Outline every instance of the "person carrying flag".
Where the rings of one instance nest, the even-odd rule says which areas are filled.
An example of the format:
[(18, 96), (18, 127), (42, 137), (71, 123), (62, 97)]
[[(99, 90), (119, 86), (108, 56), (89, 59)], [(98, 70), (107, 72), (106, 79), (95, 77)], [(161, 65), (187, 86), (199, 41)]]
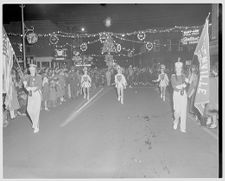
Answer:
[(33, 124), (32, 127), (34, 129), (34, 133), (40, 132), (39, 131), (39, 118), (41, 106), (42, 92), (41, 93), (42, 85), (42, 77), (36, 73), (36, 65), (34, 64), (30, 64), (29, 71), (30, 71), (30, 75), (23, 81), (24, 85), (24, 86), (28, 92), (29, 93), (28, 96), (27, 111)]
[(187, 106), (187, 94), (185, 89), (187, 85), (186, 82), (188, 82), (188, 80), (182, 72), (183, 67), (183, 63), (178, 61), (178, 62), (175, 63), (175, 74), (172, 74), (171, 78), (171, 82), (173, 89), (173, 99), (174, 117), (174, 123), (173, 128), (176, 130), (180, 121), (180, 131), (184, 133), (186, 132), (186, 128)]

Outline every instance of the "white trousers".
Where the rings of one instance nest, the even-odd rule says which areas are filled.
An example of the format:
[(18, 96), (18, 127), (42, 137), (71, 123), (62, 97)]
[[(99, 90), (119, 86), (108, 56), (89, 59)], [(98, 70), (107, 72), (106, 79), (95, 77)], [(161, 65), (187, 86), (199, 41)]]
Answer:
[(37, 129), (38, 127), (39, 129), (39, 118), (41, 106), (41, 95), (40, 91), (35, 91), (37, 92), (32, 92), (32, 96), (28, 96), (28, 98), (27, 111), (30, 117), (33, 124), (33, 128)]
[(174, 119), (174, 124), (178, 125), (179, 123), (179, 118), (180, 120), (180, 129), (185, 131), (186, 130), (186, 126), (187, 110), (187, 95), (185, 91), (184, 90), (184, 94), (182, 97), (179, 92), (175, 91), (173, 93), (174, 112), (174, 116), (175, 120)]

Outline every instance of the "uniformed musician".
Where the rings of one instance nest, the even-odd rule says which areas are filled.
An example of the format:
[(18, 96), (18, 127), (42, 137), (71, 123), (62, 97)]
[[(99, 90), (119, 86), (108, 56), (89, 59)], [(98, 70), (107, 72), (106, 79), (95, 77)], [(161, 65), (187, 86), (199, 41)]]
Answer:
[(41, 106), (42, 92), (41, 94), (42, 82), (42, 77), (36, 73), (36, 65), (32, 64), (30, 64), (29, 71), (30, 71), (30, 75), (28, 75), (26, 79), (23, 83), (24, 83), (24, 86), (27, 90), (29, 92), (28, 97), (27, 111), (33, 124), (32, 127), (34, 129), (34, 133), (38, 133), (39, 131), (39, 118)]
[(180, 124), (180, 131), (184, 133), (186, 132), (186, 123), (187, 101), (187, 97), (186, 90), (185, 90), (188, 80), (182, 72), (183, 67), (183, 63), (179, 61), (175, 63), (175, 74), (172, 74), (171, 78), (171, 82), (173, 89), (173, 99), (174, 117), (174, 121), (173, 128), (176, 129), (177, 129), (179, 122)]

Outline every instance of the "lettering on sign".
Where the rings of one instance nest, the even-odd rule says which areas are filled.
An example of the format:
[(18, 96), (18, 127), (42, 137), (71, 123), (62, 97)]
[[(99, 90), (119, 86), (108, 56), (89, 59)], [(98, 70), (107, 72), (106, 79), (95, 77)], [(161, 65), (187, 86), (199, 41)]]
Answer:
[(199, 29), (194, 29), (196, 30), (191, 30), (183, 31), (183, 37), (181, 41), (182, 43), (186, 45), (189, 44), (197, 44), (199, 40), (200, 36), (199, 38)]

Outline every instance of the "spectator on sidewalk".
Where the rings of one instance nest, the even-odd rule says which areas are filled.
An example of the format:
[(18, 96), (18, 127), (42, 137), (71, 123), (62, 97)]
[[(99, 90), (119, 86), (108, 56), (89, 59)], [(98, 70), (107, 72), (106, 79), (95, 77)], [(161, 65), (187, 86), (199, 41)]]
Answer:
[(131, 89), (133, 86), (133, 77), (134, 71), (132, 65), (130, 65), (128, 69), (128, 75), (127, 80), (128, 78), (128, 84)]
[(218, 64), (216, 63), (212, 68), (210, 77), (209, 78), (210, 93), (209, 102), (206, 106), (205, 109), (205, 113), (203, 113), (207, 116), (207, 120), (206, 124), (209, 125), (209, 128), (216, 128), (218, 123), (217, 124), (218, 116)]
[(12, 78), (11, 76), (12, 80), (10, 86), (11, 92), (11, 96), (8, 97), (11, 97), (9, 104), (9, 110), (11, 119), (15, 119), (16, 117), (16, 112), (20, 107), (18, 100), (17, 90), (16, 87), (18, 86), (16, 80), (16, 75), (14, 69), (12, 72)]
[(191, 68), (191, 72), (189, 76), (189, 87), (187, 92), (188, 98), (188, 113), (189, 113), (193, 115), (195, 115), (196, 114), (194, 108), (195, 93), (196, 93), (198, 82), (198, 78), (197, 67), (196, 65), (192, 65)]
[(110, 86), (111, 84), (111, 71), (109, 67), (108, 70), (107, 69), (106, 74), (107, 86)]
[(44, 110), (48, 111), (49, 110), (48, 108), (49, 94), (50, 90), (49, 89), (49, 80), (47, 74), (48, 73), (44, 73), (43, 75), (42, 90), (42, 101), (44, 104)]

